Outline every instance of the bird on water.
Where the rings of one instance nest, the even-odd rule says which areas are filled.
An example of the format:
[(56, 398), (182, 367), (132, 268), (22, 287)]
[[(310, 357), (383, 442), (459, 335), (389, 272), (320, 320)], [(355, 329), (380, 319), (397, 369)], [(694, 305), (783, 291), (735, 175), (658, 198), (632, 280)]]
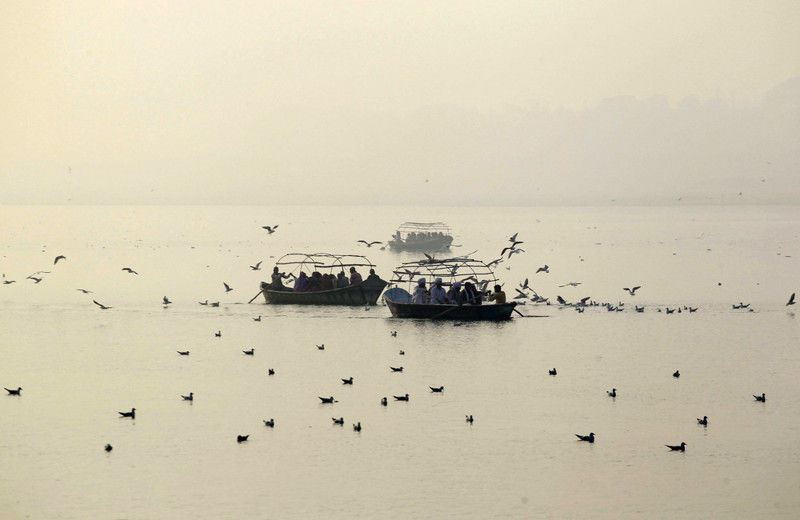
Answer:
[(709, 425), (708, 424), (708, 417), (706, 416), (705, 415), (702, 419), (698, 418), (697, 419), (698, 424), (705, 426)]
[(121, 417), (135, 419), (135, 408), (132, 408), (130, 412), (118, 412)]
[(20, 387), (16, 388), (18, 389), (11, 389), (5, 388), (5, 389), (8, 393), (8, 395), (14, 395), (18, 396), (22, 394), (21, 393), (22, 388)]
[(766, 402), (765, 393), (764, 394), (763, 392), (761, 396), (755, 395), (753, 395), (756, 401), (761, 402)]
[(685, 450), (686, 443), (682, 441), (680, 445), (664, 445), (669, 448), (670, 448), (671, 451), (677, 451), (684, 452)]
[(591, 431), (589, 435), (584, 435), (574, 434), (580, 439), (578, 440), (588, 442), (590, 443), (594, 443), (595, 439), (595, 434)]

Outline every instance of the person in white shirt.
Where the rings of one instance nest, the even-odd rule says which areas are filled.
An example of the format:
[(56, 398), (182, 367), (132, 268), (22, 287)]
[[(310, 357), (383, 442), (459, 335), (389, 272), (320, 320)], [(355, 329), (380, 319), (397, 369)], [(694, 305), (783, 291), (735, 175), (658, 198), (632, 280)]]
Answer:
[(424, 304), (428, 303), (428, 296), (426, 286), (425, 287), (426, 282), (425, 278), (420, 278), (412, 296), (412, 304)]
[(446, 291), (442, 286), (442, 278), (436, 278), (434, 283), (434, 287), (431, 288), (430, 297), (430, 304), (448, 304), (449, 302)]

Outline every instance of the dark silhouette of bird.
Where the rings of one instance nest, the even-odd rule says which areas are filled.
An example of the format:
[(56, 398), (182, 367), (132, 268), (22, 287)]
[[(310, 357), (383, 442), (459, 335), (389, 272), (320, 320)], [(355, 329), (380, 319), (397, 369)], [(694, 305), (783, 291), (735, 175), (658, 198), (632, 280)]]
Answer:
[(251, 350), (243, 350), (242, 352), (246, 355), (254, 356), (254, 348), (249, 349)]
[(33, 280), (35, 284), (41, 283), (40, 282), (44, 279), (32, 276), (28, 276), (27, 279)]
[(92, 301), (103, 310), (111, 309), (112, 307), (107, 306), (100, 303), (95, 300)]
[(679, 370), (677, 370), (673, 373), (673, 377), (678, 378), (680, 377), (680, 373)]
[(138, 275), (139, 273), (132, 269), (128, 267), (124, 267), (123, 269), (122, 267), (122, 271), (125, 271), (131, 274), (133, 274)]
[(359, 240), (356, 242), (360, 243), (364, 243), (367, 247), (372, 247), (372, 245), (379, 244), (383, 243), (380, 241), (374, 241), (368, 242), (365, 240)]
[(697, 420), (698, 424), (705, 426), (709, 425), (708, 424), (708, 417), (706, 416), (705, 415), (702, 419), (698, 418)]
[(391, 371), (394, 372), (401, 372), (403, 371), (403, 367), (402, 366), (398, 367), (392, 367), (390, 366)]
[(333, 423), (339, 425), (343, 425), (343, 417), (338, 418), (338, 419), (334, 417), (335, 418), (332, 418)]
[(685, 450), (686, 443), (682, 441), (680, 445), (664, 445), (669, 448), (670, 448), (671, 451), (677, 451), (684, 452)]
[(526, 251), (525, 250), (520, 248), (518, 248), (516, 249), (511, 249), (509, 250), (507, 259), (510, 259), (513, 254), (518, 254)]
[(263, 261), (260, 261), (254, 265), (251, 265), (250, 268), (255, 271), (256, 271), (260, 270), (260, 266), (262, 262)]
[(248, 435), (237, 435), (237, 442), (240, 443), (247, 441), (249, 437), (249, 433)]
[(121, 417), (135, 419), (135, 408), (132, 408), (130, 412), (118, 412)]
[(163, 298), (163, 303), (164, 305), (168, 305), (172, 303), (168, 298), (169, 297), (165, 296)]
[(361, 425), (359, 421), (358, 423), (353, 425), (354, 432), (355, 431), (360, 432), (361, 430)]
[(444, 388), (445, 387), (442, 386), (438, 387), (428, 387), (430, 388), (432, 392), (438, 393), (442, 393)]
[(66, 260), (66, 257), (62, 255), (60, 255), (56, 257), (55, 256), (54, 265), (58, 263), (59, 260)]
[(595, 434), (592, 432), (589, 433), (591, 434), (583, 436), (585, 435), (574, 434), (579, 438), (580, 441), (590, 442), (588, 443), (594, 443), (595, 439)]
[(274, 369), (270, 368), (268, 370), (268, 375), (270, 375), (270, 376), (275, 374), (275, 373)]
[(536, 273), (543, 272), (547, 274), (548, 272), (549, 274), (549, 265), (545, 264), (544, 266), (537, 269)]
[(266, 426), (272, 428), (274, 427), (274, 419), (271, 418), (271, 419), (263, 421), (265, 425)]
[(636, 291), (642, 287), (640, 286), (636, 286), (632, 288), (631, 288), (626, 287), (622, 289), (626, 291), (632, 296), (634, 296)]
[(471, 415), (466, 415), (466, 422), (471, 423), (473, 423), (473, 416)]
[(617, 395), (616, 389), (614, 388), (613, 387), (612, 391), (607, 391), (608, 396), (615, 398)]
[(226, 293), (227, 293), (233, 290), (227, 283), (223, 282), (223, 284), (225, 288)]
[(218, 307), (220, 306), (220, 302), (212, 302), (208, 304), (210, 305), (208, 306), (213, 307)]
[(316, 345), (319, 351), (320, 350), (324, 350), (324, 344), (319, 344), (321, 345)]
[(384, 396), (381, 400), (381, 405), (386, 406), (387, 406), (388, 402), (387, 398), (385, 397)]
[(209, 304), (208, 300), (203, 301), (205, 302), (198, 302), (199, 304), (204, 306), (208, 306)]
[(399, 355), (405, 355), (405, 354), (404, 350), (400, 350), (399, 353)]
[(93, 292), (92, 291), (80, 288), (79, 289), (75, 289), (85, 294), (89, 294)]
[(514, 240), (516, 241), (512, 241), (512, 245), (506, 247), (502, 249), (501, 254), (501, 258), (505, 253), (507, 251), (514, 251), (517, 245), (524, 243), (524, 242)]
[(795, 293), (792, 293), (787, 303), (786, 302), (786, 306), (794, 305), (795, 303)]
[(181, 395), (182, 399), (188, 401), (193, 401), (193, 392), (189, 392), (191, 393), (187, 396)]
[(756, 401), (761, 402), (766, 402), (765, 393), (764, 394), (763, 392), (761, 396), (755, 395), (753, 395)]
[(559, 295), (557, 295), (557, 302), (562, 305), (568, 305), (568, 302)]
[(18, 389), (12, 389), (4, 388), (8, 393), (8, 395), (14, 395), (18, 396), (22, 394), (21, 393), (22, 388), (20, 387), (16, 388)]
[(215, 337), (220, 337), (222, 336), (221, 331), (217, 331), (215, 334)]
[(329, 397), (319, 397), (322, 403), (332, 403), (339, 402), (335, 400), (333, 396)]
[(392, 337), (396, 337), (397, 335), (397, 331), (391, 331), (391, 335)]
[(405, 394), (404, 396), (393, 396), (395, 400), (400, 401), (409, 401), (409, 394)]
[(190, 351), (186, 350), (188, 351), (177, 351), (178, 354), (184, 356), (188, 356), (190, 353)]
[(279, 225), (275, 225), (273, 226), (262, 226), (263, 229), (267, 230), (269, 234), (273, 234), (277, 228), (278, 226)]
[(108, 444), (106, 444), (104, 448), (105, 451), (108, 452), (112, 451), (113, 449), (112, 445)]
[(552, 368), (554, 369), (549, 370), (549, 375), (557, 375), (557, 373), (556, 368)]
[(262, 317), (261, 315), (258, 316), (253, 318), (253, 321), (259, 322), (261, 321)]
[(343, 384), (347, 384), (352, 385), (353, 383), (353, 378), (352, 376), (348, 379), (342, 379)]

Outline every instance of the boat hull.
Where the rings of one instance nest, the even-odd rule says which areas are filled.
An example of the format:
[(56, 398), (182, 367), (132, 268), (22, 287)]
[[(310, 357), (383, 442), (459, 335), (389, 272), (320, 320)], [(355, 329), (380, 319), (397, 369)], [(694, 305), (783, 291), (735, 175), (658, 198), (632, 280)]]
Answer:
[(498, 321), (510, 319), (516, 306), (516, 302), (501, 304), (473, 305), (455, 305), (421, 304), (403, 303), (383, 298), (393, 317), (400, 318), (470, 321)]
[(268, 285), (262, 282), (261, 290), (267, 304), (327, 305), (357, 306), (368, 305), (375, 305), (387, 284), (384, 280), (378, 281), (365, 281), (359, 284), (333, 290), (312, 292), (294, 292), (290, 290), (275, 290), (269, 289)]

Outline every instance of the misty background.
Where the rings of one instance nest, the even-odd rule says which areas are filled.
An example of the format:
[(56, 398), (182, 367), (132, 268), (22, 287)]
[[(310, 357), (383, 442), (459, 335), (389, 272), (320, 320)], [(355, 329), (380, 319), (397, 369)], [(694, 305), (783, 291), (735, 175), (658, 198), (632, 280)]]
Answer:
[(0, 5), (0, 56), (5, 64), (0, 87), (0, 204), (396, 204), (400, 205), (657, 204), (800, 204), (800, 4), (794, 1), (620, 2), (311, 2), (5, 2)]

